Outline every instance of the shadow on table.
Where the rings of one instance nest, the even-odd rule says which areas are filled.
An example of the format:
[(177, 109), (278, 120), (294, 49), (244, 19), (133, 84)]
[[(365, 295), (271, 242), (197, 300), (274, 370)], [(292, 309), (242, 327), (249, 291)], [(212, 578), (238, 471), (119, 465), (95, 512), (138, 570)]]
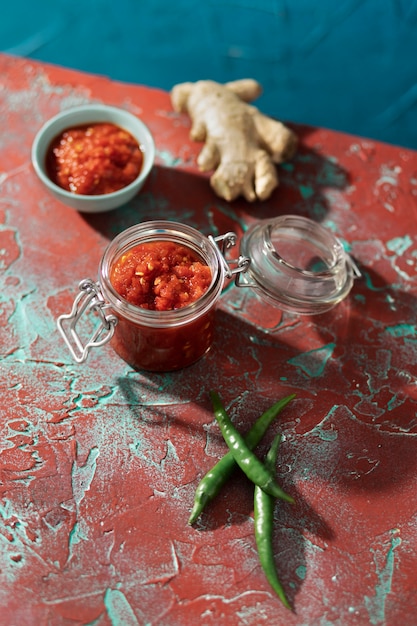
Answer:
[[(211, 388), (219, 391), (227, 409), (241, 432), (247, 431), (260, 412), (279, 398), (293, 392), (298, 395), (280, 416), (277, 422), (284, 438), (278, 467), (284, 489), (295, 497), (296, 505), (277, 504), (275, 537), (277, 554), (285, 553), (287, 562), (305, 568), (305, 533), (314, 536), (319, 543), (338, 538), (341, 520), (334, 521), (331, 513), (320, 514), (313, 503), (304, 499), (296, 485), (306, 479), (314, 490), (334, 491), (343, 499), (352, 495), (350, 510), (354, 512), (356, 496), (365, 493), (399, 493), (416, 470), (415, 439), (417, 428), (411, 359), (405, 362), (407, 347), (401, 322), (415, 319), (416, 300), (414, 296), (389, 286), (372, 270), (362, 267), (363, 278), (357, 280), (350, 298), (330, 312), (314, 318), (299, 318), (285, 314), (275, 333), (264, 333), (259, 327), (259, 320), (250, 321), (236, 312), (219, 308), (217, 312), (217, 336), (211, 351), (194, 366), (167, 375), (136, 372), (118, 381), (132, 412), (147, 406), (148, 388), (159, 394), (147, 423), (156, 428), (172, 420), (190, 436), (196, 438), (195, 456), (192, 447), (189, 462), (201, 477), (211, 466), (201, 461), (202, 441), (210, 440), (214, 450), (221, 449), (221, 436), (214, 422), (208, 393)], [(253, 512), (252, 487), (236, 474), (201, 516), (195, 527), (200, 531), (212, 531), (221, 525), (242, 523)], [(294, 597), (301, 584), (289, 566), (282, 579), (291, 581), (290, 599)], [(272, 439), (273, 427), (257, 451), (260, 456), (264, 455)], [(172, 413), (172, 405), (185, 407)], [(213, 464), (218, 456), (210, 456)]]
[[(333, 530), (326, 521), (298, 491), (286, 472), (284, 488), (295, 497), (295, 505), (278, 500), (275, 507), (273, 541), (279, 575), (289, 601), (293, 606), (295, 597), (303, 583), (300, 573), (307, 569), (306, 546), (305, 533), (314, 538), (317, 543), (324, 545), (334, 538)], [(169, 422), (175, 422), (175, 426), (184, 430), (188, 437), (195, 438), (196, 442), (195, 453), (191, 452), (187, 462), (190, 466), (203, 468), (193, 480), (194, 488), (186, 491), (193, 493), (203, 475), (227, 449), (214, 421), (211, 406), (207, 403), (208, 389), (204, 384), (198, 400), (201, 409), (207, 409), (202, 422), (199, 412), (185, 411), (188, 419), (169, 416), (170, 407), (153, 407), (149, 417), (144, 416), (143, 406), (144, 386), (146, 380), (152, 381), (151, 387), (154, 388), (154, 382), (160, 388), (164, 375), (147, 374), (143, 379), (137, 380), (129, 376), (119, 379), (119, 386), (127, 402), (138, 420), (146, 420), (146, 426), (153, 430), (162, 428), (165, 433)], [(222, 527), (236, 527), (247, 522), (248, 518), (253, 518), (253, 486), (237, 467), (234, 472), (213, 500), (208, 503), (193, 526), (194, 532), (211, 533)], [(242, 431), (246, 431), (262, 410), (267, 408), (271, 403), (260, 395), (251, 401), (259, 407), (255, 410), (244, 411), (239, 426)], [(177, 391), (177, 403), (188, 402), (186, 389), (183, 385), (184, 376), (194, 375), (195, 365), (185, 370), (168, 375)], [(203, 437), (211, 440), (211, 446), (220, 449), (219, 455), (201, 461), (201, 445), (196, 444)], [(256, 452), (262, 459), (270, 444), (272, 435), (270, 432), (258, 447)], [(208, 386), (212, 377), (201, 363), (197, 366), (201, 373), (195, 377), (199, 381), (202, 371)], [(238, 530), (235, 539), (225, 539), (225, 550), (229, 550), (228, 545), (242, 538)], [(249, 550), (256, 551), (255, 539), (248, 537), (247, 541)], [(189, 512), (194, 500), (190, 495)], [(276, 432), (278, 428), (271, 427), (271, 432)], [(231, 386), (230, 392), (236, 388)]]
[[(413, 319), (409, 312), (415, 309), (415, 300), (408, 294), (392, 289), (365, 267), (364, 277), (356, 282), (350, 298), (332, 311), (313, 319), (279, 314), (275, 332), (265, 332), (251, 315), (251, 306), (226, 297), (217, 312), (217, 336), (211, 351), (199, 362), (187, 369), (167, 374), (133, 372), (118, 382), (132, 413), (152, 428), (164, 428), (169, 420), (199, 442), (188, 461), (200, 476), (210, 468), (201, 462), (201, 440), (209, 437), (215, 447), (221, 443), (221, 436), (211, 424), (212, 416), (208, 395), (209, 389), (216, 389), (242, 432), (246, 431), (259, 413), (279, 398), (295, 391), (297, 398), (279, 419), (279, 426), (285, 437), (281, 455), (281, 466), (292, 468), (282, 475), (283, 487), (296, 498), (296, 505), (276, 506), (276, 553), (286, 552), (288, 564), (306, 567), (304, 532), (310, 533), (323, 542), (334, 540), (336, 529), (296, 490), (297, 481), (310, 480), (313, 489), (323, 484), (344, 492), (387, 491), (404, 482), (415, 473), (416, 462), (412, 435), (417, 428), (415, 405), (405, 390), (407, 376), (399, 355), (407, 350), (397, 347), (402, 338), (386, 332), (383, 327), (398, 324), (398, 310), (403, 311), (404, 319)], [(158, 219), (185, 222), (207, 233), (217, 234), (231, 230), (241, 234), (248, 219), (265, 219), (286, 213), (303, 215), (320, 222), (328, 213), (327, 189), (343, 190), (349, 183), (348, 174), (332, 161), (302, 145), (294, 161), (279, 167), (281, 184), (268, 201), (251, 205), (241, 199), (229, 204), (216, 197), (210, 188), (207, 176), (193, 174), (179, 168), (156, 166), (141, 194), (125, 207), (111, 213), (85, 216), (86, 221), (108, 239), (139, 222)], [(200, 530), (211, 531), (222, 525), (246, 520), (252, 509), (252, 486), (235, 476), (197, 522)], [(291, 580), (294, 585), (288, 596), (293, 598), (302, 584), (289, 566), (282, 580)], [(272, 439), (270, 434), (259, 451), (263, 455)], [(396, 302), (397, 312), (390, 308), (390, 302)]]
[(341, 447), (334, 476), (342, 486), (356, 491), (387, 493), (394, 487), (400, 490), (415, 473), (417, 463), (414, 440), (417, 433), (417, 395), (415, 389), (417, 366), (415, 358), (415, 321), (417, 314), (417, 298), (411, 293), (389, 284), (371, 268), (358, 265), (363, 277), (356, 281), (344, 315), (335, 320), (343, 308), (343, 304), (333, 312), (318, 318), (317, 329), (323, 341), (332, 340), (336, 343), (332, 368), (335, 374), (328, 374), (345, 396), (332, 411), (326, 413), (326, 421), (320, 426), (322, 436), (331, 438), (332, 428), (337, 429), (339, 443)]
[[(86, 222), (108, 239), (112, 239), (123, 230), (141, 222), (153, 220), (164, 220), (184, 222), (201, 229), (208, 234), (213, 231), (222, 232), (225, 227), (241, 230), (243, 216), (251, 216), (257, 219), (266, 219), (289, 213), (307, 216), (316, 221), (321, 221), (326, 217), (328, 210), (328, 201), (325, 190), (334, 189), (342, 190), (349, 185), (348, 173), (332, 160), (325, 158), (317, 152), (301, 144), (298, 153), (292, 161), (278, 166), (280, 184), (267, 201), (250, 203), (240, 198), (230, 204), (217, 197), (211, 189), (208, 175), (192, 173), (178, 167), (168, 167), (158, 164), (153, 169), (147, 182), (139, 195), (126, 205), (116, 210), (105, 213), (83, 215)], [(217, 212), (213, 219), (213, 206)], [(308, 134), (307, 127), (302, 133)]]

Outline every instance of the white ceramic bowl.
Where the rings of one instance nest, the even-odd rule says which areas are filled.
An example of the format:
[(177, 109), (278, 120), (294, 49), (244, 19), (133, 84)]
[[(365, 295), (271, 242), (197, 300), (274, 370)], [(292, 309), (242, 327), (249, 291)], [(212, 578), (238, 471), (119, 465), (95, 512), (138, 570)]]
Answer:
[[(108, 211), (121, 206), (133, 198), (141, 189), (153, 166), (155, 157), (155, 146), (153, 138), (147, 126), (136, 116), (120, 108), (104, 105), (90, 104), (65, 110), (50, 119), (38, 132), (32, 145), (32, 163), (35, 171), (41, 181), (53, 196), (67, 205), (81, 212), (92, 213)], [(45, 167), (45, 160), (48, 149), (53, 139), (66, 129), (90, 123), (97, 123), (106, 122), (114, 124), (129, 132), (137, 141), (143, 151), (144, 160), (140, 174), (134, 181), (122, 189), (111, 193), (99, 195), (86, 195), (76, 194), (66, 190), (53, 183), (47, 174)]]

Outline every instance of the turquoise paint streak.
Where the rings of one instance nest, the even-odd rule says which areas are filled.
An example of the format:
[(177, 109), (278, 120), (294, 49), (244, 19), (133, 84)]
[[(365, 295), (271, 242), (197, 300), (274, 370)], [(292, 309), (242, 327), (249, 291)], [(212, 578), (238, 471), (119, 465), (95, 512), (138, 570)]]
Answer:
[(373, 285), (372, 280), (370, 274), (362, 270), (363, 276), (365, 278), (365, 282), (368, 289), (375, 292), (380, 292), (385, 290), (386, 288), (385, 286), (381, 287), (377, 287)]
[(83, 541), (88, 541), (88, 536), (83, 530), (78, 522), (75, 523), (69, 534), (68, 542), (69, 550), (69, 560), (71, 560), (73, 553), (74, 546), (75, 546)]
[(298, 367), (310, 377), (317, 377), (322, 375), (326, 364), (332, 355), (335, 347), (335, 343), (330, 343), (322, 347), (306, 352), (288, 360), (289, 363)]
[(175, 167), (182, 164), (184, 162), (179, 158), (174, 156), (173, 154), (166, 150), (161, 150), (156, 152), (158, 156), (165, 165), (171, 167)]
[[(95, 447), (90, 450), (85, 464), (80, 467), (74, 462), (72, 468), (72, 487), (74, 500), (76, 505), (77, 511), (80, 503), (84, 499), (85, 492), (89, 490), (96, 471), (96, 461), (99, 454), (99, 449)], [(68, 545), (69, 551), (68, 560), (72, 560), (74, 546), (81, 542), (88, 540), (88, 530), (83, 519), (75, 521), (74, 525), (69, 534), (68, 541)]]
[(323, 223), (323, 227), (330, 231), (334, 233), (337, 233), (337, 227), (336, 223), (332, 220), (330, 219), (326, 219)]
[(414, 337), (417, 333), (417, 325), (413, 325), (404, 323), (386, 327), (386, 332), (394, 337)]
[(95, 447), (90, 450), (90, 451), (85, 464), (79, 468), (74, 461), (72, 469), (72, 486), (74, 498), (77, 505), (78, 506), (84, 497), (85, 492), (89, 490), (96, 471), (96, 461), (99, 454), (99, 449)]
[(38, 336), (34, 328), (31, 318), (28, 302), (33, 294), (25, 294), (16, 302), (14, 311), (11, 315), (9, 320), (14, 330), (15, 336), (19, 337), (20, 349), (24, 352), (37, 340)]
[(123, 593), (119, 590), (107, 589), (104, 598), (104, 602), (108, 616), (111, 622), (112, 626), (139, 626), (139, 623), (128, 601)]
[(327, 211), (325, 206), (319, 201), (313, 203), (313, 205), (310, 210), (310, 214), (311, 218), (321, 222), (325, 217)]
[(408, 248), (412, 246), (413, 243), (411, 237), (407, 235), (403, 237), (397, 237), (387, 242), (386, 247), (391, 251), (401, 256)]
[(323, 427), (326, 423), (328, 419), (335, 411), (338, 407), (338, 405), (335, 405), (326, 417), (317, 426), (312, 429), (311, 434), (313, 436), (318, 436), (322, 441), (329, 442), (335, 441), (338, 437), (338, 433), (331, 422), (328, 428)]
[(306, 199), (314, 195), (315, 191), (312, 187), (300, 184), (299, 187), (300, 193), (303, 198)]
[(385, 611), (387, 596), (391, 592), (392, 582), (395, 564), (394, 553), (395, 549), (401, 544), (401, 539), (398, 535), (399, 530), (390, 530), (391, 536), (391, 543), (385, 561), (384, 565), (380, 570), (377, 563), (374, 550), (374, 560), (376, 567), (376, 571), (379, 581), (375, 588), (375, 597), (365, 596), (364, 601), (370, 619), (370, 623), (374, 626), (385, 623)]

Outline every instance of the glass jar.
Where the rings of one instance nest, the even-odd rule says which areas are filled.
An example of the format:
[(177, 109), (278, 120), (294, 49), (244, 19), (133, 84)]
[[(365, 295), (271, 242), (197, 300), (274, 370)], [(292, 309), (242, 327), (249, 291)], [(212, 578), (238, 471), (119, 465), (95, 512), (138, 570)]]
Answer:
[[(153, 371), (170, 371), (185, 367), (195, 362), (210, 348), (213, 339), (215, 306), (223, 288), (225, 271), (218, 248), (215, 243), (198, 231), (187, 225), (163, 221), (151, 221), (134, 226), (122, 232), (109, 244), (100, 262), (98, 284), (88, 279), (80, 283), (80, 294), (76, 300), (71, 314), (59, 317), (58, 324), (76, 362), (84, 362), (91, 348), (110, 341), (113, 348), (122, 358), (135, 368)], [(164, 311), (148, 310), (132, 304), (118, 294), (111, 282), (111, 273), (116, 260), (139, 243), (169, 241), (189, 248), (211, 269), (211, 282), (206, 292), (195, 302), (182, 308)], [(99, 315), (99, 322), (87, 344), (83, 345), (78, 328), (81, 317), (91, 308)]]
[[(235, 260), (226, 260), (227, 251), (236, 244), (236, 234), (230, 233), (216, 237), (206, 236), (188, 225), (166, 221), (153, 221), (141, 223), (122, 232), (107, 247), (100, 263), (98, 281), (84, 280), (79, 284), (80, 292), (75, 300), (71, 313), (58, 317), (58, 327), (74, 359), (80, 363), (86, 360), (89, 351), (110, 341), (117, 354), (135, 368), (152, 371), (172, 371), (191, 365), (206, 353), (211, 346), (214, 334), (214, 312), (226, 279), (234, 277), (237, 288), (252, 288), (261, 299), (271, 305), (302, 314), (320, 313), (329, 309), (346, 297), (359, 271), (337, 238), (318, 224), (306, 218), (295, 216), (282, 216), (273, 220), (256, 222), (242, 237), (239, 257)], [(112, 269), (117, 259), (139, 243), (168, 241), (190, 248), (211, 270), (211, 283), (206, 292), (192, 304), (174, 310), (160, 311), (148, 310), (132, 304), (119, 295), (111, 283)], [(87, 342), (82, 341), (80, 325), (92, 310), (99, 322), (87, 333)]]

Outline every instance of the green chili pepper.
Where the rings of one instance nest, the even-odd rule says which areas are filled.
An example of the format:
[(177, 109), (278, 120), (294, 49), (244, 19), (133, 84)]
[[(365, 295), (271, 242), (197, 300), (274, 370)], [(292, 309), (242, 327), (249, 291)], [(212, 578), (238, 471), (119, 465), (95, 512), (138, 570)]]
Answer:
[(265, 467), (265, 466), (246, 444), (244, 439), (235, 428), (223, 407), (219, 397), (217, 393), (212, 392), (211, 397), (214, 409), (215, 417), (218, 423), (225, 441), (231, 451), (236, 462), (249, 479), (273, 497), (277, 497), (289, 502), (293, 502), (293, 498), (289, 495), (285, 493), (277, 483), (272, 472)]
[[(201, 480), (198, 485), (195, 492), (193, 508), (188, 522), (190, 525), (194, 523), (209, 502), (216, 496), (227, 481), (236, 467), (236, 463), (234, 459), (233, 454), (229, 451), (209, 470)], [(259, 443), (270, 425), (277, 415), (295, 398), (295, 394), (291, 394), (277, 402), (267, 409), (257, 420), (245, 437), (245, 441), (248, 447), (252, 449)]]
[[(273, 531), (274, 509), (275, 499), (268, 494), (259, 487), (255, 485), (254, 500), (254, 520), (255, 536), (260, 564), (270, 584), (286, 608), (291, 609), (283, 588), (279, 580), (274, 557), (273, 546)], [(280, 443), (281, 438), (278, 434), (274, 440), (271, 447), (266, 456), (265, 465), (271, 472), (275, 471), (278, 448)]]

